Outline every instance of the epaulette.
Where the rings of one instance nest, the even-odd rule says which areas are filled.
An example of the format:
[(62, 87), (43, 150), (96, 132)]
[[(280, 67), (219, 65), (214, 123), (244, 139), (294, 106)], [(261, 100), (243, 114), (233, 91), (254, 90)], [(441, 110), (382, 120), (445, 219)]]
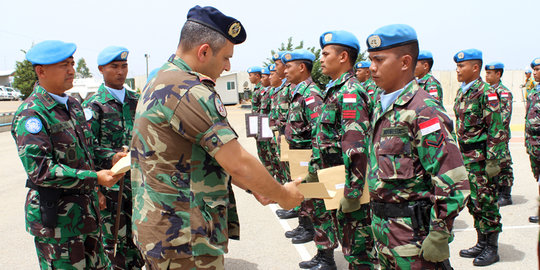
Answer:
[(201, 82), (205, 84), (211, 84), (211, 86), (215, 86), (216, 84), (216, 82), (211, 78), (206, 75), (193, 71), (191, 71), (187, 72), (198, 77)]

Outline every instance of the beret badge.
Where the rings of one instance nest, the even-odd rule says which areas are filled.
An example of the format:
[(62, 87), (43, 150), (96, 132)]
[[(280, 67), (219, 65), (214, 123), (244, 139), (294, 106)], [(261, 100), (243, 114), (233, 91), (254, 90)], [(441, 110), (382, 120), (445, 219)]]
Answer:
[(328, 33), (324, 36), (324, 40), (325, 42), (329, 42), (331, 41), (333, 36), (332, 37), (332, 33)]
[(538, 58), (534, 60), (535, 65), (536, 64), (540, 64), (540, 58)]
[(120, 56), (122, 60), (123, 59), (126, 59), (128, 55), (128, 52), (122, 52)]
[(456, 56), (460, 59), (463, 59), (464, 58), (464, 54), (465, 53), (461, 52)]
[(286, 60), (290, 60), (292, 58), (291, 55), (292, 54), (287, 53), (289, 54), (287, 54), (284, 56)]
[(368, 42), (369, 44), (372, 48), (376, 48), (381, 46), (381, 40), (379, 36), (377, 35), (373, 35), (368, 38)]
[(241, 26), (239, 22), (235, 22), (229, 26), (228, 34), (233, 38), (236, 38), (238, 36), (241, 31)]

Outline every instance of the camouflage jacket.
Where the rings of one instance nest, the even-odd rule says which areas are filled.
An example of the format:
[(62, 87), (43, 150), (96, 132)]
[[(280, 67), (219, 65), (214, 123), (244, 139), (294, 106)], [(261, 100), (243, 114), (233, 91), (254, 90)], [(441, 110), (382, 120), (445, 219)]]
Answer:
[(259, 113), (264, 115), (269, 116), (269, 115), (271, 111), (271, 89), (272, 89), (269, 85), (268, 87), (262, 88), (261, 91), (261, 97), (260, 108)]
[(540, 158), (540, 92), (535, 89), (530, 92), (527, 98), (526, 108), (525, 125), (525, 144), (528, 154), (536, 158)]
[(376, 102), (382, 92), (382, 91), (375, 83), (371, 77), (366, 80), (366, 81), (362, 83), (362, 86), (366, 91), (369, 97), (371, 102), (371, 106), (374, 108)]
[(92, 133), (85, 119), (83, 111), (79, 102), (70, 96), (67, 102), (69, 110), (62, 104), (53, 99), (44, 88), (36, 84), (32, 93), (19, 107), (13, 120), (11, 133), (17, 145), (19, 155), (29, 179), (33, 185), (46, 188), (59, 189), (63, 192), (73, 192), (78, 191), (84, 194), (70, 195), (61, 195), (58, 204), (57, 224), (55, 228), (49, 228), (42, 225), (42, 219), (39, 202), (40, 196), (38, 191), (31, 188), (28, 193), (25, 205), (26, 230), (31, 234), (38, 237), (70, 237), (93, 232), (98, 230), (99, 210), (96, 190), (97, 178), (94, 163), (95, 158), (107, 160), (110, 168), (110, 158), (115, 154), (109, 149), (94, 146)]
[(505, 145), (507, 134), (502, 120), (498, 94), (487, 84), (479, 77), (464, 94), (460, 86), (455, 100), (454, 109), (456, 120), (456, 127), (458, 140), (462, 153), (465, 164), (487, 160), (499, 160), (505, 157)]
[(442, 103), (443, 99), (443, 92), (442, 87), (440, 83), (432, 74), (428, 72), (423, 78), (417, 80), (417, 82), (420, 88), (424, 90), (431, 96)]
[(343, 74), (335, 81), (328, 84), (326, 90), (322, 92), (323, 102), (321, 109), (321, 114), (318, 119), (315, 132), (316, 136), (316, 151), (320, 156), (320, 168), (326, 168), (344, 164), (346, 171), (346, 176), (344, 193), (345, 197), (351, 199), (360, 198), (362, 194), (368, 162), (368, 136), (370, 129), (371, 109), (368, 96), (351, 70)]
[(214, 88), (214, 82), (204, 75), (194, 72), (179, 56), (173, 55), (160, 69), (157, 74), (142, 91), (136, 112), (133, 133), (132, 152), (133, 223), (134, 239), (138, 247), (144, 255), (154, 258), (184, 258), (203, 255), (218, 256), (227, 252), (228, 238), (237, 238), (238, 231), (233, 231), (230, 225), (237, 216), (235, 211), (229, 212), (230, 204), (234, 202), (229, 175), (213, 157), (225, 143), (237, 139), (237, 135), (226, 118), (227, 112)]
[[(139, 95), (137, 93), (127, 90), (125, 92), (124, 105), (116, 100), (103, 84), (99, 88), (97, 92), (83, 103), (86, 119), (90, 126), (95, 138), (95, 144), (115, 150), (117, 152), (122, 151), (122, 146), (125, 145), (129, 146), (131, 142), (134, 116)], [(95, 160), (97, 169), (111, 169), (101, 160)], [(126, 177), (125, 185), (129, 190), (131, 187), (130, 180)], [(118, 190), (118, 185), (116, 184), (110, 189)]]
[(285, 135), (291, 149), (311, 149), (313, 137), (312, 132), (316, 123), (312, 120), (317, 118), (316, 109), (317, 104), (322, 104), (321, 92), (318, 86), (310, 78), (298, 84), (291, 92), (292, 98), (290, 104), (288, 117), (285, 128)]
[(252, 95), (252, 112), (257, 113), (259, 113), (261, 104), (261, 92), (262, 90), (261, 81), (254, 86), (254, 89)]
[[(373, 132), (371, 157), (370, 190), (371, 200), (378, 202), (391, 203), (401, 203), (424, 200), (433, 203), (430, 213), (431, 222), (429, 230), (451, 232), (454, 220), (465, 205), (469, 192), (469, 183), (465, 167), (455, 139), (452, 120), (447, 116), (441, 106), (426, 91), (421, 91), (416, 81), (412, 81), (392, 104), (383, 112), (380, 103), (375, 107), (372, 124)], [(409, 246), (408, 249), (419, 250), (418, 246)]]
[(274, 88), (274, 92), (273, 92), (271, 104), (272, 110), (272, 115), (274, 130), (278, 130), (283, 133), (288, 116), (290, 99), (290, 94), (291, 84), (284, 80), (281, 86)]

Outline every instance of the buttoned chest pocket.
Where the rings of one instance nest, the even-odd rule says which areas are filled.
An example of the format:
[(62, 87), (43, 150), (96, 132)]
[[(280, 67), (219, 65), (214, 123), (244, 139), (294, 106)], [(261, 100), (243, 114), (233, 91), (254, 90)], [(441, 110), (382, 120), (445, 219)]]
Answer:
[(465, 102), (465, 105), (463, 109), (463, 124), (466, 128), (473, 127), (480, 125), (482, 123), (483, 113), (478, 98), (473, 98), (475, 99), (470, 99)]
[(221, 198), (203, 197), (204, 205), (201, 212), (205, 221), (206, 226), (205, 230), (206, 232), (206, 236), (211, 244), (218, 245), (223, 245), (227, 242), (228, 238), (227, 222), (228, 218), (227, 208), (228, 204), (228, 200), (225, 198)]
[(414, 177), (414, 163), (412, 151), (411, 139), (408, 134), (408, 129), (405, 127), (391, 127), (387, 128), (383, 128), (381, 139), (376, 151), (378, 163), (378, 178), (382, 180), (392, 180), (409, 179)]
[(78, 153), (77, 136), (75, 131), (72, 125), (68, 122), (63, 122), (52, 125), (50, 129), (51, 135), (50, 137), (52, 142), (54, 151), (54, 155), (59, 163), (70, 164), (75, 161), (79, 159), (78, 155), (81, 153)]
[(335, 125), (336, 123), (337, 113), (337, 109), (334, 104), (328, 104), (324, 109), (321, 116), (321, 120), (320, 122), (327, 125)]

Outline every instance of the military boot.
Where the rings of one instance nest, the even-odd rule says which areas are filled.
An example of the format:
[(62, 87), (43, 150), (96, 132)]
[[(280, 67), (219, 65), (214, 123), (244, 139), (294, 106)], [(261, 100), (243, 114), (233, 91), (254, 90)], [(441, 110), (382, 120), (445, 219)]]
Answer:
[(499, 188), (499, 198), (498, 203), (500, 207), (513, 204), (511, 197), (511, 187), (504, 186)]
[(303, 217), (304, 221), (303, 222), (304, 230), (292, 238), (292, 243), (295, 244), (300, 244), (309, 242), (313, 240), (315, 232), (314, 229), (313, 225), (309, 217)]
[(298, 219), (298, 225), (295, 229), (285, 232), (285, 237), (288, 238), (292, 238), (301, 233), (306, 230), (305, 229), (306, 218), (309, 222), (309, 218), (307, 217), (299, 216)]
[(325, 249), (327, 250), (323, 250), (319, 260), (318, 264), (309, 269), (311, 270), (337, 270), (337, 267), (334, 260), (334, 250), (332, 249)]
[(459, 252), (460, 257), (470, 258), (474, 258), (481, 254), (482, 251), (486, 248), (487, 242), (487, 234), (482, 234), (477, 228), (477, 240), (478, 238), (476, 245), (468, 249), (464, 249)]
[(539, 223), (539, 216), (530, 216), (529, 218), (529, 222), (534, 223)]
[(487, 245), (481, 253), (474, 259), (473, 264), (475, 266), (487, 266), (499, 261), (500, 259), (499, 255), (498, 254), (498, 237), (499, 233), (497, 232), (487, 233)]
[(307, 261), (303, 261), (299, 263), (299, 267), (303, 269), (309, 269), (315, 266), (319, 263), (322, 256), (324, 252), (324, 250), (319, 250), (318, 248), (317, 253), (311, 260)]
[(276, 213), (280, 219), (287, 219), (294, 218), (298, 217), (298, 211), (293, 209), (289, 210), (285, 210), (282, 212), (277, 212), (276, 210)]

